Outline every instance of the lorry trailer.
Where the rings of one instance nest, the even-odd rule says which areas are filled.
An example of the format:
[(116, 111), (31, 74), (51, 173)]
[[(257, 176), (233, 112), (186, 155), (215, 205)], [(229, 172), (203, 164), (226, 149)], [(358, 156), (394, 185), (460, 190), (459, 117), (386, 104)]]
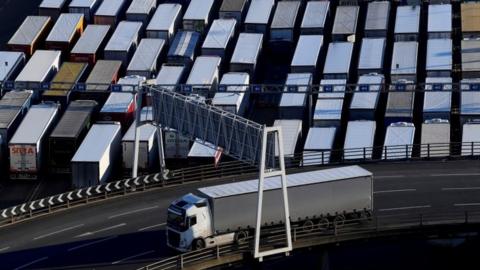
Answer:
[(48, 32), (52, 26), (52, 21), (50, 17), (44, 16), (27, 16), (23, 22), (8, 42), (7, 45), (10, 50), (23, 52), (26, 54), (27, 58), (33, 55), (37, 48), (39, 48), (46, 37)]

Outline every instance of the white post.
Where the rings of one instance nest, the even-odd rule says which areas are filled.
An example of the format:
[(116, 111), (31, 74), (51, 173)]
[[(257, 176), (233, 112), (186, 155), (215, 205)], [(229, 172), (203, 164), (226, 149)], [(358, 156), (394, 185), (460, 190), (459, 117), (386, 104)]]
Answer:
[(143, 93), (141, 83), (137, 86), (137, 91), (133, 92), (136, 93), (136, 102), (137, 100), (135, 111), (136, 114), (134, 123), (135, 127), (134, 138), (134, 153), (132, 169), (132, 178), (136, 178), (138, 174), (138, 159), (139, 149), (140, 127), (139, 129), (141, 119), (142, 99)]
[(162, 176), (162, 180), (166, 178), (166, 168), (164, 150), (164, 146), (162, 129), (157, 122), (157, 127), (156, 125), (157, 131), (158, 151), (160, 167), (160, 175)]

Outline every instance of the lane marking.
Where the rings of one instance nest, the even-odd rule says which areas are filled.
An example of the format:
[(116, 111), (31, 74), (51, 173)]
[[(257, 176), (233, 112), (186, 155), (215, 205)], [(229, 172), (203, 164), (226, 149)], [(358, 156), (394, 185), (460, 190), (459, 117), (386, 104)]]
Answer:
[(161, 223), (159, 224), (153, 225), (142, 228), (141, 228), (137, 231), (142, 231), (147, 230), (153, 228), (164, 226), (167, 224), (165, 223)]
[(43, 238), (57, 234), (70, 230), (84, 226), (84, 224), (80, 224), (78, 225), (77, 225), (69, 227), (56, 231), (46, 234), (38, 236), (32, 239), (35, 240), (41, 239)]
[(443, 174), (431, 174), (428, 176), (435, 177), (440, 177), (457, 176), (480, 176), (480, 173), (447, 173)]
[(0, 252), (6, 251), (7, 250), (11, 248), (8, 246), (6, 247), (0, 248)]
[(80, 235), (75, 236), (75, 238), (82, 237), (95, 234), (97, 233), (106, 231), (121, 227), (125, 226), (126, 224), (127, 223), (123, 223), (115, 225), (109, 227), (103, 228), (99, 230), (90, 232), (87, 232)]
[(404, 178), (407, 176), (403, 175), (391, 175), (375, 176), (374, 174), (374, 178), (377, 179), (389, 179), (400, 178)]
[(429, 208), (432, 206), (430, 205), (420, 205), (418, 206), (413, 206), (403, 207), (391, 208), (379, 209), (378, 211), (382, 212), (387, 211), (405, 210), (410, 209), (416, 209), (425, 208)]
[(134, 210), (126, 212), (125, 212), (108, 217), (108, 219), (112, 219), (114, 218), (123, 216), (131, 214), (136, 213), (153, 209), (160, 207), (158, 206), (151, 206), (153, 207), (148, 207)]
[(402, 192), (413, 192), (417, 190), (415, 189), (400, 189), (396, 190), (385, 190), (372, 192), (375, 194), (389, 193)]
[(47, 257), (44, 257), (40, 258), (36, 260), (30, 262), (26, 264), (20, 266), (14, 269), (16, 270), (23, 269), (34, 264), (45, 260), (49, 258)]
[(471, 206), (480, 206), (480, 203), (457, 203), (453, 205), (456, 207)]
[(465, 190), (480, 190), (480, 187), (452, 187), (448, 188), (447, 187), (440, 189), (443, 191), (455, 191), (460, 190), (458, 191)]
[(122, 262), (127, 261), (131, 259), (143, 256), (155, 252), (154, 250), (149, 250), (151, 251), (148, 251), (134, 255), (130, 256), (120, 260), (113, 262), (112, 261), (112, 265), (114, 265)]
[(113, 236), (106, 238), (102, 239), (87, 243), (77, 246), (73, 247), (69, 249), (68, 248), (68, 252), (74, 251), (84, 247), (90, 246), (95, 244), (107, 241), (117, 237), (118, 236)]

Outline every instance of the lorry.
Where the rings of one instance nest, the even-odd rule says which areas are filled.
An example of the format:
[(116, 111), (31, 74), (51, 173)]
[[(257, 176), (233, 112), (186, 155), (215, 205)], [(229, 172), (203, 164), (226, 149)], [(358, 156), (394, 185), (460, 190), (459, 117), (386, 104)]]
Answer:
[(251, 78), (254, 78), (258, 60), (259, 60), (262, 48), (263, 38), (263, 34), (253, 33), (240, 33), (232, 56), (230, 62), (230, 71), (235, 72), (248, 72)]
[(205, 34), (205, 33), (209, 26), (210, 22), (212, 18), (212, 12), (215, 2), (214, 0), (191, 0), (185, 13), (183, 17), (183, 29), (189, 31), (195, 31), (201, 34)]
[[(21, 52), (0, 51), (0, 58), (3, 63), (3, 67), (0, 71), (0, 81), (5, 85), (5, 81), (11, 81), (16, 78), (16, 77), (23, 68), (25, 64), (25, 54)], [(4, 87), (0, 87), (0, 97), (3, 96)]]
[(46, 16), (27, 16), (23, 22), (8, 42), (7, 46), (10, 50), (23, 52), (26, 54), (27, 58), (33, 55), (37, 48), (41, 46), (45, 39), (49, 30), (51, 29), (52, 25), (52, 21), (50, 17)]
[(140, 22), (121, 21), (116, 28), (110, 39), (104, 49), (104, 59), (109, 60), (118, 60), (122, 61), (122, 67), (125, 68), (133, 55), (140, 40), (139, 38), (142, 25)]
[[(171, 248), (182, 252), (236, 242), (240, 242), (250, 235), (253, 235), (256, 222), (258, 180), (245, 181), (200, 188), (173, 201), (167, 211), (167, 245)], [(287, 175), (287, 181), (291, 226), (299, 226), (310, 227), (314, 224), (319, 224), (328, 228), (330, 224), (340, 224), (348, 219), (363, 217), (366, 221), (374, 209), (373, 200), (373, 177), (372, 173), (358, 166), (344, 167), (291, 174)], [(263, 211), (262, 223), (269, 224), (269, 228), (274, 228), (281, 224), (284, 215), (282, 206), (281, 185), (280, 177), (276, 176), (268, 179), (269, 184), (264, 189)]]
[(60, 15), (65, 8), (66, 4), (67, 4), (67, 0), (43, 0), (38, 7), (38, 14), (41, 16), (49, 16), (54, 20), (56, 20)]
[(145, 77), (149, 79), (157, 73), (159, 64), (164, 57), (166, 48), (165, 42), (163, 39), (151, 38), (142, 39), (131, 60), (127, 67), (126, 74), (129, 76), (136, 75)]
[(69, 103), (72, 92), (75, 88), (76, 84), (85, 77), (87, 67), (87, 63), (64, 62), (50, 84), (50, 89), (46, 91), (42, 94), (42, 100), (55, 102), (60, 104), (63, 111)]
[(178, 4), (160, 4), (157, 8), (152, 18), (146, 28), (146, 38), (160, 38), (165, 40), (166, 44), (170, 43), (180, 25), (181, 19), (182, 14), (181, 13), (182, 5)]
[(80, 13), (84, 14), (84, 18), (87, 23), (92, 23), (94, 14), (96, 11), (101, 2), (101, 0), (72, 0), (69, 5), (68, 8), (69, 13)]
[(91, 66), (95, 65), (96, 61), (100, 58), (102, 50), (106, 44), (107, 38), (108, 33), (111, 27), (107, 25), (88, 25), (84, 32), (77, 42), (73, 48), (70, 53), (70, 60), (76, 62), (87, 62)]
[(120, 21), (126, 8), (127, 0), (111, 0), (107, 1), (103, 1), (100, 5), (95, 13), (94, 18), (94, 23), (102, 25), (109, 25), (113, 28), (115, 28), (116, 24)]
[(78, 40), (82, 33), (84, 28), (84, 21), (83, 14), (75, 13), (64, 13), (66, 14), (61, 14), (47, 37), (45, 41), (45, 45), (46, 49), (51, 50), (57, 50), (62, 51), (63, 56), (73, 48), (73, 44)]

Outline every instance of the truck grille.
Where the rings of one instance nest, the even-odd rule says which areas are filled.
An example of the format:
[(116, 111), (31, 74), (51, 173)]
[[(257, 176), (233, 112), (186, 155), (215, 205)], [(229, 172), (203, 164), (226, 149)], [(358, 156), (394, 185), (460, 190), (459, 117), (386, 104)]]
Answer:
[(173, 246), (174, 247), (179, 247), (180, 237), (180, 235), (174, 231), (168, 230), (168, 241), (169, 245)]

